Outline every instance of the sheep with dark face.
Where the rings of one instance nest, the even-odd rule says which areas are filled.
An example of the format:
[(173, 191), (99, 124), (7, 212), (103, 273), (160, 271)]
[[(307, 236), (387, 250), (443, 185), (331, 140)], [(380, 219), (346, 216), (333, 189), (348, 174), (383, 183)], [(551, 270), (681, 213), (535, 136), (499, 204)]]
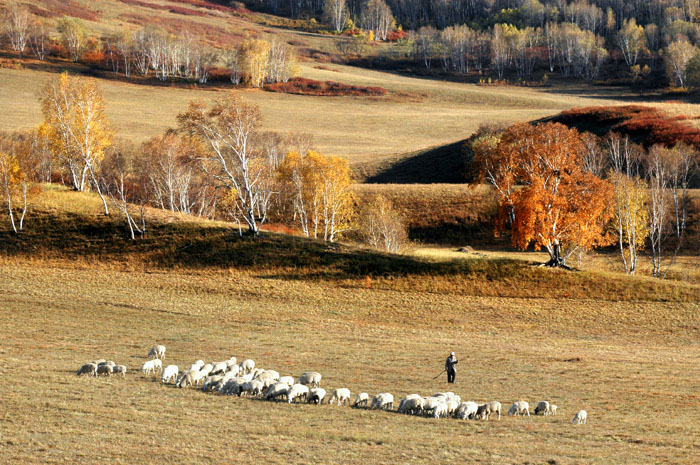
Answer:
[(579, 410), (575, 415), (572, 420), (572, 423), (578, 425), (582, 424), (586, 424), (587, 420), (587, 411), (585, 410)]
[(501, 403), (497, 401), (492, 401), (482, 405), (478, 407), (476, 417), (480, 419), (488, 420), (493, 412), (498, 414), (498, 420), (500, 420), (501, 414)]
[(163, 359), (165, 358), (166, 348), (164, 345), (156, 345), (150, 350), (148, 354), (148, 358), (152, 358)]
[(525, 415), (530, 416), (529, 411), (529, 403), (525, 401), (518, 401), (513, 403), (508, 412), (508, 416), (516, 416)]
[(368, 393), (364, 392), (357, 395), (353, 404), (353, 407), (358, 408), (361, 406), (367, 407), (367, 405), (369, 401), (369, 397)]
[(116, 365), (112, 367), (112, 373), (115, 374), (122, 374), (124, 378), (125, 376), (127, 371), (127, 367), (124, 365)]
[(100, 364), (102, 365), (98, 365), (96, 371), (96, 375), (98, 375), (102, 374), (107, 376), (111, 376), (112, 372), (112, 365), (106, 364)]
[(326, 390), (322, 388), (314, 388), (310, 390), (308, 398), (308, 403), (311, 403), (321, 405), (326, 395)]
[(97, 376), (97, 364), (93, 363), (87, 363), (80, 367), (76, 373), (77, 376), (85, 375), (92, 376)]

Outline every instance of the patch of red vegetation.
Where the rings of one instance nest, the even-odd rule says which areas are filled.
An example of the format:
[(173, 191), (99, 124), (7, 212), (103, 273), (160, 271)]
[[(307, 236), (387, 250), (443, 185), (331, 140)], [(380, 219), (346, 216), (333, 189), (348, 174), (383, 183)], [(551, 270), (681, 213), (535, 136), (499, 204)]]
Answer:
[(151, 16), (134, 13), (127, 13), (120, 15), (120, 19), (133, 24), (158, 26), (173, 34), (179, 34), (184, 30), (188, 30), (196, 33), (199, 37), (215, 47), (223, 47), (236, 44), (243, 39), (242, 31), (232, 32), (220, 27), (210, 25), (204, 26), (198, 23), (184, 19), (168, 18), (160, 16)]
[(263, 230), (269, 232), (279, 233), (289, 235), (298, 235), (298, 231), (291, 227), (283, 224), (273, 223), (264, 224), (261, 228)]
[(323, 96), (369, 96), (374, 97), (386, 95), (387, 90), (380, 87), (369, 87), (350, 85), (332, 81), (319, 81), (298, 77), (290, 79), (287, 83), (277, 83), (266, 85), (265, 90), (277, 92), (302, 95)]
[(41, 6), (33, 4), (27, 5), (31, 13), (44, 18), (56, 18), (65, 16), (69, 16), (89, 21), (97, 21), (101, 18), (99, 13), (91, 10), (72, 0), (43, 0)]
[(578, 108), (562, 112), (551, 120), (562, 123), (568, 126), (602, 135), (612, 132), (628, 135), (634, 140), (646, 146), (658, 144), (672, 146), (681, 141), (694, 146), (700, 149), (700, 130), (694, 128), (683, 122), (691, 118), (684, 115), (670, 117), (654, 107), (635, 105), (626, 106), (605, 106)]
[(207, 14), (201, 11), (182, 7), (157, 4), (140, 0), (118, 0), (121, 2), (129, 5), (136, 6), (153, 9), (155, 10), (168, 11), (172, 13), (179, 14), (187, 16), (207, 16)]
[(241, 10), (232, 7), (214, 3), (204, 0), (168, 0), (172, 3), (179, 3), (186, 4), (210, 10), (218, 11), (228, 13), (241, 12)]

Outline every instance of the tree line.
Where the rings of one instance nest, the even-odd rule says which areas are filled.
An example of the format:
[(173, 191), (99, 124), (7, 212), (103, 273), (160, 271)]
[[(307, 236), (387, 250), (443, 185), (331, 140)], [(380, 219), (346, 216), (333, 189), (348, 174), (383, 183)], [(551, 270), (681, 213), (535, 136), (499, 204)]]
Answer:
[(497, 234), (509, 230), (514, 245), (523, 250), (532, 245), (538, 250), (543, 247), (550, 255), (548, 266), (568, 268), (567, 261), (574, 253), (597, 247), (617, 244), (624, 272), (634, 274), (637, 268), (639, 251), (647, 246), (651, 248), (652, 274), (656, 278), (665, 275), (667, 265), (675, 259), (685, 240), (688, 208), (688, 183), (699, 156), (697, 150), (681, 142), (673, 147), (653, 146), (647, 150), (614, 133), (602, 138), (555, 123), (534, 125), (522, 123), (506, 128), (485, 127), (480, 129), (473, 145), (480, 182), (487, 182), (494, 186), (499, 198), (499, 212), (496, 223)]
[(346, 159), (321, 154), (314, 150), (311, 137), (303, 134), (282, 135), (261, 130), (262, 117), (258, 108), (230, 93), (210, 105), (194, 100), (177, 118), (178, 126), (137, 146), (118, 138), (106, 115), (103, 97), (93, 79), (70, 76), (66, 72), (48, 83), (39, 95), (44, 120), (36, 130), (0, 134), (0, 185), (4, 205), (15, 234), (23, 230), (28, 207), (44, 182), (58, 181), (77, 191), (94, 191), (100, 197), (105, 215), (114, 207), (122, 213), (131, 239), (145, 236), (147, 206), (208, 218), (223, 218), (236, 222), (240, 234), (258, 235), (266, 222), (272, 221), (287, 224), (305, 236), (332, 242), (351, 231), (371, 246), (393, 252), (399, 252), (407, 243), (405, 227), (385, 198), (372, 199), (368, 205), (378, 205), (376, 209), (358, 209), (353, 192), (350, 167)]
[[(65, 53), (73, 62), (83, 62), (93, 66), (102, 66), (116, 74), (121, 74), (128, 78), (135, 74), (144, 77), (153, 76), (161, 81), (182, 80), (206, 84), (215, 68), (227, 69), (232, 83), (261, 87), (266, 83), (286, 82), (298, 73), (298, 61), (293, 48), (277, 40), (247, 39), (237, 46), (224, 49), (216, 49), (208, 46), (195, 35), (186, 29), (173, 34), (152, 26), (145, 26), (132, 32), (122, 32), (98, 38), (89, 35), (83, 22), (76, 18), (65, 17), (52, 24), (30, 13), (28, 9), (15, 3), (9, 3), (3, 12), (1, 28), (12, 50), (18, 53), (21, 58), (31, 51), (41, 61), (49, 55)], [(49, 32), (53, 26), (59, 34), (58, 42), (51, 38)]]

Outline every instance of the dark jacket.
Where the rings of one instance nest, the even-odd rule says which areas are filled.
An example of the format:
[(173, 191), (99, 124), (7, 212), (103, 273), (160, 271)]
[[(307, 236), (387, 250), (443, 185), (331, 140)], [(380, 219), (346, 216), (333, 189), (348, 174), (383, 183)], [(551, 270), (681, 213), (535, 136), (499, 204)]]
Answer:
[(445, 366), (445, 370), (448, 371), (456, 371), (455, 365), (458, 363), (456, 356), (450, 356), (446, 359)]

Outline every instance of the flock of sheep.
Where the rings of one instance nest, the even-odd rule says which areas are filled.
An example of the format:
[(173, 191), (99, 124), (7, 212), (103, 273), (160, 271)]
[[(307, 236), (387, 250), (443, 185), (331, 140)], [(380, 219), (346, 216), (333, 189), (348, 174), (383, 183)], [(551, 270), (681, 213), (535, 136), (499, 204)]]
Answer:
[[(325, 399), (329, 405), (351, 405), (356, 408), (365, 407), (382, 410), (394, 410), (394, 396), (386, 391), (373, 396), (371, 401), (368, 393), (362, 392), (351, 402), (351, 391), (346, 388), (334, 389), (328, 397), (327, 391), (320, 387), (322, 375), (317, 372), (305, 372), (296, 380), (291, 376), (281, 376), (277, 371), (256, 367), (254, 360), (246, 359), (238, 363), (236, 356), (220, 362), (206, 363), (202, 360), (195, 361), (184, 373), (175, 365), (162, 366), (166, 350), (164, 345), (156, 345), (148, 354), (149, 360), (142, 365), (143, 374), (160, 374), (162, 383), (172, 383), (179, 388), (200, 387), (205, 392), (217, 392), (221, 394), (263, 398), (272, 401), (284, 400), (290, 404), (304, 402), (322, 405)], [(462, 402), (461, 397), (451, 392), (440, 392), (428, 397), (413, 393), (401, 399), (397, 409), (398, 413), (428, 416), (435, 418), (481, 419), (487, 421), (493, 413), (500, 420), (502, 407), (500, 402), (492, 401), (480, 405), (472, 401)], [(83, 365), (78, 371), (77, 375), (97, 376), (101, 374), (110, 375), (116, 373), (126, 374), (126, 367), (110, 361), (98, 360)], [(525, 415), (530, 416), (530, 407), (527, 401), (517, 401), (508, 409), (508, 415), (515, 416)], [(557, 415), (557, 406), (547, 401), (540, 401), (534, 409), (534, 415)], [(579, 410), (571, 421), (575, 424), (585, 424), (587, 420), (587, 411)]]

